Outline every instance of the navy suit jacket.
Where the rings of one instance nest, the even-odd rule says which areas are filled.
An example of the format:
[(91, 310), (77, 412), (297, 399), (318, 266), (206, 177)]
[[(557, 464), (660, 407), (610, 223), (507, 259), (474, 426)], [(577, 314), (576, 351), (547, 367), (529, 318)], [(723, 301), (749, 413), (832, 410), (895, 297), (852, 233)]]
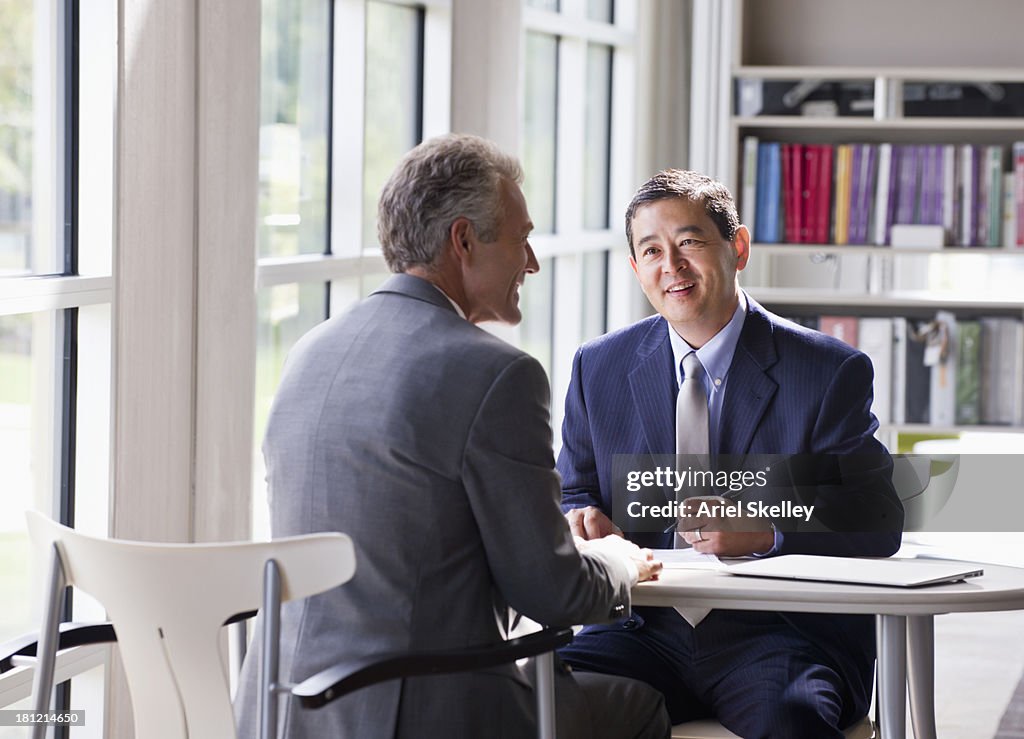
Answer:
[[(826, 461), (823, 470), (853, 459), (856, 472), (838, 477), (826, 472), (820, 482), (824, 504), (845, 505), (854, 516), (869, 511), (872, 520), (883, 524), (845, 532), (786, 532), (780, 553), (828, 554), (842, 556), (888, 556), (899, 548), (904, 513), (891, 482), (891, 458), (874, 436), (878, 424), (871, 411), (873, 369), (866, 355), (833, 338), (791, 323), (768, 312), (748, 296), (748, 309), (728, 376), (718, 438), (712, 440), (712, 454), (757, 454), (812, 455)], [(612, 459), (615, 454), (673, 454), (675, 445), (674, 403), (678, 390), (667, 323), (661, 316), (654, 316), (585, 344), (575, 354), (562, 431), (563, 445), (556, 464), (563, 480), (563, 509), (595, 505), (611, 515)], [(793, 614), (783, 616), (834, 658), (850, 684), (869, 685), (874, 654), (873, 620), (868, 617)], [(641, 546), (671, 548), (671, 534), (636, 534), (629, 536)]]

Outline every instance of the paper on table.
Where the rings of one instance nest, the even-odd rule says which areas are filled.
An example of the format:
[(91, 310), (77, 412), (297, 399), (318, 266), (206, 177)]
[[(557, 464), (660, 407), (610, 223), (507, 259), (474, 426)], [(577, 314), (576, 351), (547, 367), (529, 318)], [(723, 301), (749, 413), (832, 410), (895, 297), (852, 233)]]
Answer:
[(698, 552), (692, 549), (654, 549), (653, 553), (654, 559), (661, 561), (666, 569), (701, 569), (714, 570), (725, 569), (727, 565), (720, 561), (717, 556)]

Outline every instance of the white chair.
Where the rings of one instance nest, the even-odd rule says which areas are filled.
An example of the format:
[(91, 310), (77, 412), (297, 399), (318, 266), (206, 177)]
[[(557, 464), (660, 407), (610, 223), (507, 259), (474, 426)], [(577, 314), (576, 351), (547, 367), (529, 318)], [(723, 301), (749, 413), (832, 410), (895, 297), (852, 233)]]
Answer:
[[(284, 694), (313, 709), (365, 686), (399, 677), (476, 670), (537, 655), (538, 734), (542, 737), (554, 737), (552, 650), (571, 641), (571, 629), (548, 630), (495, 645), (469, 649), (393, 654), (332, 667), (294, 686), (279, 684), (277, 673), (279, 603), (312, 595), (346, 583), (355, 573), (355, 555), (350, 537), (337, 533), (324, 533), (256, 543), (176, 544), (121, 541), (84, 536), (35, 512), (28, 512), (29, 531), (36, 548), (49, 554), (49, 583), (38, 647), (32, 639), (18, 640), (6, 654), (0, 651), (0, 672), (24, 665), (34, 665), (33, 691), (34, 711), (47, 712), (52, 689), (55, 655), (60, 648), (117, 640), (134, 706), (135, 736), (150, 739), (220, 739), (236, 736), (226, 668), (220, 646), (220, 629), (238, 614), (250, 617), (258, 606), (263, 608), (260, 724), (262, 737), (276, 735), (278, 695)], [(71, 584), (102, 602), (112, 623), (78, 626), (58, 623), (65, 587)], [(45, 726), (35, 726), (33, 739), (44, 737)]]

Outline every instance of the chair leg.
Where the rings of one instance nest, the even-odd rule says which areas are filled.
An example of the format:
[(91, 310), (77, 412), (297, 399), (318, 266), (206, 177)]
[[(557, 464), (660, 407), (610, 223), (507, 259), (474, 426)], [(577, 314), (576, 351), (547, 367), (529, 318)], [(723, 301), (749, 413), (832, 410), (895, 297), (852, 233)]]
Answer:
[(259, 673), (259, 699), (260, 735), (261, 739), (273, 739), (277, 736), (278, 712), (279, 658), (280, 628), (280, 575), (277, 563), (271, 559), (266, 562), (264, 569), (264, 595), (262, 613), (262, 648)]
[(548, 652), (537, 656), (535, 660), (536, 677), (535, 694), (536, 692), (538, 736), (541, 739), (555, 739), (556, 734), (555, 727), (554, 663), (554, 653)]
[[(63, 597), (67, 582), (58, 543), (52, 543), (47, 603), (37, 650), (35, 670), (33, 678), (33, 700), (35, 713), (48, 713), (53, 688), (56, 653), (59, 641), (59, 627)], [(44, 739), (47, 728), (45, 724), (35, 724), (32, 728), (32, 739)]]

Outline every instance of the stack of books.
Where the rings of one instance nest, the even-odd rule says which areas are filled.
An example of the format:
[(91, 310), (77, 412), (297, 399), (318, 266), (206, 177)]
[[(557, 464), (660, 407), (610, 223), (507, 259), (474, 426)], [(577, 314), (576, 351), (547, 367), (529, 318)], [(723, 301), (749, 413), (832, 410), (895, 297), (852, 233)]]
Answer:
[(1016, 142), (1011, 148), (995, 145), (955, 144), (823, 144), (764, 142), (753, 136), (744, 138), (742, 220), (753, 229), (754, 240), (762, 243), (891, 245), (893, 225), (930, 225), (942, 230), (944, 244), (966, 247), (1024, 247), (1024, 142)]

